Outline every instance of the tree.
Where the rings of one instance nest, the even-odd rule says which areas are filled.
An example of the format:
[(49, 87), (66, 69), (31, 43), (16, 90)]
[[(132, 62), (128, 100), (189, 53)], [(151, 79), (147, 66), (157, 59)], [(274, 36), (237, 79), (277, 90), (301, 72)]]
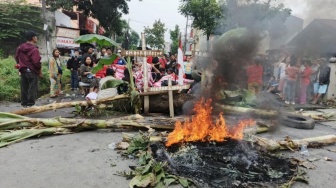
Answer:
[(282, 3), (276, 3), (276, 0), (269, 0), (266, 2), (262, 0), (253, 0), (255, 1), (247, 0), (227, 0), (219, 2), (223, 13), (226, 19), (219, 21), (220, 25), (216, 31), (216, 34), (221, 34), (229, 30), (234, 29), (238, 27), (245, 27), (253, 30), (257, 33), (262, 33), (265, 31), (275, 34), (285, 33), (284, 29), (283, 24), (287, 17), (291, 14), (291, 10), (287, 8), (286, 9)]
[(131, 29), (131, 33), (129, 39), (130, 45), (130, 49), (134, 49), (133, 50), (137, 49), (140, 39), (140, 37), (138, 33), (136, 31), (132, 30)]
[(73, 11), (73, 6), (77, 7), (77, 10), (88, 16), (90, 16), (97, 19), (102, 27), (104, 27), (106, 31), (105, 35), (110, 36), (113, 32), (120, 36), (122, 33), (122, 26), (123, 24), (121, 18), (123, 14), (128, 14), (128, 6), (127, 1), (131, 1), (129, 0), (71, 0), (46, 0), (48, 6), (50, 6), (51, 10), (56, 10), (60, 8), (70, 11)]
[(31, 6), (27, 4), (26, 5), (24, 0), (16, 1), (11, 3), (5, 2), (0, 3), (0, 44), (1, 42), (0, 48), (3, 52), (5, 57), (9, 55), (10, 51), (16, 48), (19, 43), (24, 41), (23, 34), (26, 30), (33, 30), (39, 33), (43, 33), (43, 22), (41, 14), (41, 8)]
[(165, 28), (165, 24), (158, 20), (159, 21), (155, 21), (152, 28), (147, 27), (146, 26), (144, 31), (145, 33), (146, 43), (153, 48), (159, 49), (163, 49), (165, 44), (164, 36), (165, 32), (167, 29)]
[(179, 45), (179, 41), (180, 29), (178, 25), (175, 25), (175, 29), (174, 30), (170, 30), (170, 39), (172, 40), (171, 51), (172, 54), (177, 54), (178, 49)]
[(209, 40), (211, 34), (214, 34), (216, 28), (218, 27), (219, 23), (219, 19), (223, 17), (222, 9), (221, 8), (217, 2), (217, 0), (181, 0), (181, 4), (179, 8), (180, 13), (185, 16), (188, 17), (192, 17), (193, 21), (192, 25), (196, 28), (204, 31), (205, 35), (206, 33), (207, 40)]
[[(116, 42), (122, 44), (123, 48), (125, 45), (126, 40), (125, 42), (126, 39), (127, 41), (126, 37), (128, 37), (128, 48), (133, 50), (137, 49), (140, 38), (139, 34), (135, 31), (131, 29), (129, 30), (131, 31), (126, 31), (125, 30), (124, 35), (118, 35), (116, 39)], [(127, 33), (130, 32), (130, 34)]]

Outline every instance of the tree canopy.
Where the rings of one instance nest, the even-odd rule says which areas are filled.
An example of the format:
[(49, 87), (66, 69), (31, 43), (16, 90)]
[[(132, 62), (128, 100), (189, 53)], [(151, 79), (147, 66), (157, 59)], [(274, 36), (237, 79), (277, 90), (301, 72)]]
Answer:
[(148, 27), (145, 27), (144, 33), (145, 32), (146, 43), (153, 48), (158, 49), (163, 49), (165, 44), (164, 36), (165, 32), (167, 29), (165, 28), (165, 24), (160, 21), (161, 20), (156, 20), (153, 25), (152, 28)]
[(175, 25), (175, 29), (174, 30), (170, 30), (170, 39), (172, 40), (171, 51), (172, 54), (177, 54), (179, 42), (180, 29), (178, 25)]
[(203, 30), (207, 37), (207, 40), (209, 40), (210, 35), (214, 33), (216, 28), (218, 27), (220, 19), (221, 18), (223, 17), (223, 13), (221, 8), (218, 3), (217, 0), (181, 0), (181, 4), (179, 8), (180, 13), (185, 16), (191, 16), (193, 20), (192, 25), (196, 28), (202, 30)]
[(128, 14), (128, 10), (129, 10), (127, 2), (131, 0), (72, 0), (74, 1), (68, 0), (46, 0), (48, 6), (50, 6), (51, 10), (56, 10), (60, 8), (70, 11), (74, 11), (73, 10), (74, 5), (77, 9), (77, 11), (82, 11), (84, 15), (90, 16), (97, 19), (102, 27), (104, 27), (106, 31), (106, 35), (111, 35), (112, 31), (118, 35), (122, 35), (122, 29), (123, 24), (121, 18), (123, 14)]
[(126, 49), (126, 45), (128, 49), (132, 49), (133, 50), (137, 49), (140, 38), (139, 34), (135, 31), (131, 29), (126, 29), (123, 35), (118, 35), (115, 42), (123, 44), (122, 45), (122, 47)]
[(228, 0), (224, 1), (222, 0), (219, 4), (226, 19), (219, 20), (220, 26), (216, 29), (216, 34), (221, 34), (229, 30), (234, 29), (240, 27), (244, 27), (252, 29), (258, 33), (265, 31), (275, 32), (280, 33), (285, 33), (284, 29), (283, 24), (287, 17), (291, 14), (291, 10), (287, 8), (286, 9), (282, 3), (277, 3), (276, 0), (268, 0), (267, 2), (262, 0)]
[(10, 3), (8, 2), (0, 2), (0, 43), (2, 44), (0, 47), (6, 57), (8, 54), (8, 50), (14, 49), (17, 44), (24, 41), (23, 34), (26, 30), (33, 30), (39, 33), (43, 33), (43, 20), (41, 14), (41, 9), (24, 3), (24, 0), (16, 1)]

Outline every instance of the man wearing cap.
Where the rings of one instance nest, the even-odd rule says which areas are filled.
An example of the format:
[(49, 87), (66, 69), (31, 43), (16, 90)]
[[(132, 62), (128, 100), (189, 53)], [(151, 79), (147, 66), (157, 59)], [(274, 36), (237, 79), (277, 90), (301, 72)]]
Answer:
[(38, 78), (42, 75), (41, 68), (41, 57), (38, 49), (36, 45), (37, 41), (37, 34), (33, 31), (25, 31), (25, 38), (27, 41), (19, 46), (16, 51), (16, 55), (15, 58), (18, 65), (19, 63), (19, 71), (21, 75), (21, 105), (24, 107), (30, 107), (35, 105), (35, 101), (37, 97), (38, 87)]

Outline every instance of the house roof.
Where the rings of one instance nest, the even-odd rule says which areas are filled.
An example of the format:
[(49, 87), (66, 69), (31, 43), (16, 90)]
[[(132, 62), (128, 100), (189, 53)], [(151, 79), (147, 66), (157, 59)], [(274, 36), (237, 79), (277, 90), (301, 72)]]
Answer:
[(306, 54), (315, 54), (328, 53), (332, 52), (332, 53), (336, 52), (336, 20), (332, 19), (315, 19), (295, 37), (288, 43), (288, 46), (295, 47), (297, 52), (303, 52)]
[(306, 40), (311, 38), (314, 37), (327, 37), (329, 36), (335, 38), (336, 28), (336, 20), (334, 19), (315, 19), (306, 27), (295, 37), (287, 44), (290, 46), (296, 46), (296, 44), (302, 40)]

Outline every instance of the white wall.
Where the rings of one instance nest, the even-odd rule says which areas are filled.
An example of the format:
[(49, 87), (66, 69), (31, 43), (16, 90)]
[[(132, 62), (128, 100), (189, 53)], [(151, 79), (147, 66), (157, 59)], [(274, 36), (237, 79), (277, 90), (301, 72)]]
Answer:
[(59, 26), (72, 28), (72, 22), (70, 18), (70, 17), (59, 11), (55, 11), (56, 26)]

